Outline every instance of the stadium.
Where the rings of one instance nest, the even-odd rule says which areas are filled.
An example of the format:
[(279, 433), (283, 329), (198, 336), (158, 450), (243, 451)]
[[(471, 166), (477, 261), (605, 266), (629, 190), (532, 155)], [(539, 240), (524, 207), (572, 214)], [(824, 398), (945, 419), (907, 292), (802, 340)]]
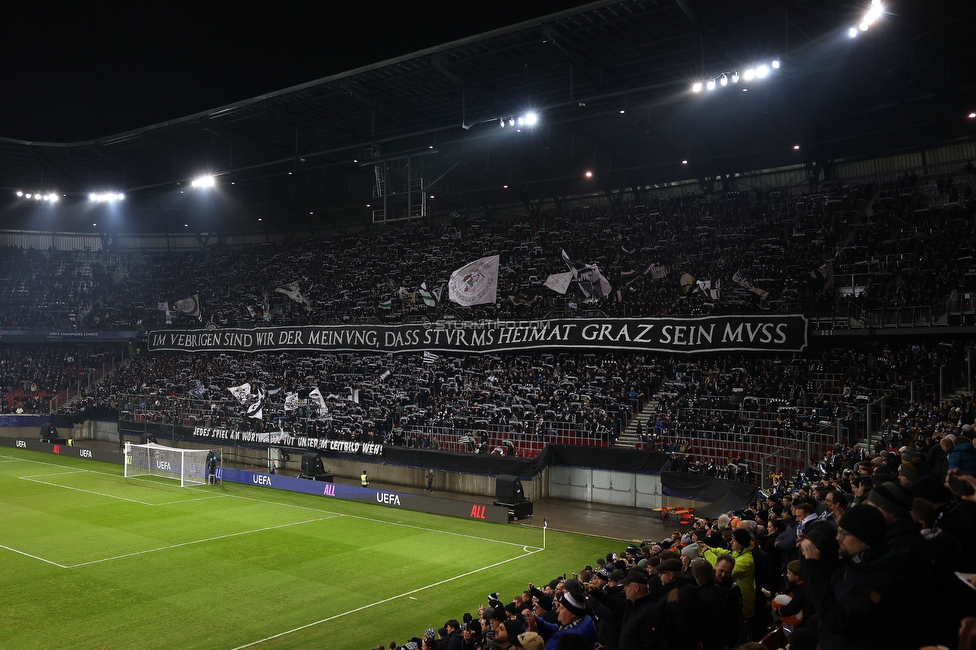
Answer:
[[(26, 28), (5, 46), (46, 59), (39, 77), (26, 61), (0, 119), (0, 567), (2, 648), (298, 648), (425, 650), (700, 648), (972, 648), (976, 637), (976, 470), (973, 348), (976, 337), (976, 102), (973, 40), (976, 6), (960, 2), (757, 0), (605, 0), (516, 7), (343, 8), (229, 15), (209, 6), (196, 15), (70, 13), (42, 43)], [(206, 53), (216, 56), (229, 80), (165, 74), (166, 64)], [(49, 24), (44, 18), (11, 11), (10, 24)], [(125, 71), (114, 90), (108, 70)]]

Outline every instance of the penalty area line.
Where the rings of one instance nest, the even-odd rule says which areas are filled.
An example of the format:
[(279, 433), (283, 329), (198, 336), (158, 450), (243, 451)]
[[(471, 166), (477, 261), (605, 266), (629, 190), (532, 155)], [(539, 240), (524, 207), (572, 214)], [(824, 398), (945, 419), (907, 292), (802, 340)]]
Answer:
[(455, 576), (359, 607), (310, 623), (255, 641), (237, 647), (232, 650), (240, 650), (251, 647), (307, 629), (333, 620), (393, 601), (400, 598), (409, 597), (413, 594), (451, 582), (518, 560), (528, 557), (542, 551), (541, 550), (526, 553)]
[(0, 548), (7, 550), (16, 554), (22, 555), (30, 558), (36, 560), (64, 569), (69, 568), (66, 566), (53, 561), (12, 548), (4, 545), (0, 545)]
[(70, 569), (151, 553), (166, 550), (209, 542), (272, 530), (311, 523), (328, 520), (335, 517), (322, 517), (298, 522), (294, 522), (245, 531), (216, 536), (204, 539), (196, 540), (150, 549), (84, 562), (63, 567)]
[[(524, 543), (500, 540), (450, 531), (441, 530), (399, 522), (351, 514), (343, 514), (348, 518), (363, 521), (441, 534), (487, 542), (520, 547), (525, 547)], [(317, 512), (332, 512), (312, 507), (254, 498), (240, 495), (228, 495), (239, 499), (312, 511)], [(357, 503), (352, 501), (348, 503)]]

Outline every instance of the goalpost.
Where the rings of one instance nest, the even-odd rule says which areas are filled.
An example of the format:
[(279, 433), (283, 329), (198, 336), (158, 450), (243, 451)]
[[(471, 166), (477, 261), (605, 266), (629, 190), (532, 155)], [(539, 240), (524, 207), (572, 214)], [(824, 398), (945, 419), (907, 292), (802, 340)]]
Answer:
[(126, 443), (124, 453), (124, 474), (126, 478), (142, 476), (157, 476), (179, 480), (181, 487), (206, 484), (208, 480), (208, 458), (212, 451), (205, 449), (180, 449), (152, 443), (146, 444), (138, 444)]

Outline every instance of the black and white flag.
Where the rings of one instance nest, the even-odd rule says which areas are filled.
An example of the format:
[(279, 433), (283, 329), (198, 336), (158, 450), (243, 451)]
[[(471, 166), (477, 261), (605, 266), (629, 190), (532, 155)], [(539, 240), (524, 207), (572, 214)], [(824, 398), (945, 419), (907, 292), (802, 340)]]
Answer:
[(176, 301), (173, 305), (173, 310), (188, 316), (195, 317), (202, 321), (202, 317), (199, 300), (199, 294), (193, 294), (195, 295)]
[(275, 293), (280, 293), (285, 295), (294, 301), (305, 306), (306, 310), (310, 310), (311, 308), (310, 304), (300, 291), (298, 282), (296, 281), (280, 286), (275, 289)]
[(735, 283), (752, 293), (756, 295), (762, 300), (767, 300), (769, 293), (766, 291), (753, 285), (749, 279), (740, 271), (734, 274), (732, 280)]
[(318, 387), (314, 387), (309, 394), (309, 400), (316, 405), (319, 418), (324, 417), (329, 414), (329, 410), (325, 402), (325, 400)]

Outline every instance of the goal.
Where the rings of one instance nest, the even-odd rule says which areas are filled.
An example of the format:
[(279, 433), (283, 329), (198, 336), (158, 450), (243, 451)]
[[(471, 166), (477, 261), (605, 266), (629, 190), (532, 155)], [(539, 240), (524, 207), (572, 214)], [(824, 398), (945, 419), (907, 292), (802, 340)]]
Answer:
[(206, 484), (208, 480), (207, 464), (211, 450), (203, 449), (180, 449), (152, 443), (146, 444), (138, 444), (126, 443), (124, 454), (124, 474), (126, 478), (142, 476), (157, 476), (179, 480), (181, 487)]

